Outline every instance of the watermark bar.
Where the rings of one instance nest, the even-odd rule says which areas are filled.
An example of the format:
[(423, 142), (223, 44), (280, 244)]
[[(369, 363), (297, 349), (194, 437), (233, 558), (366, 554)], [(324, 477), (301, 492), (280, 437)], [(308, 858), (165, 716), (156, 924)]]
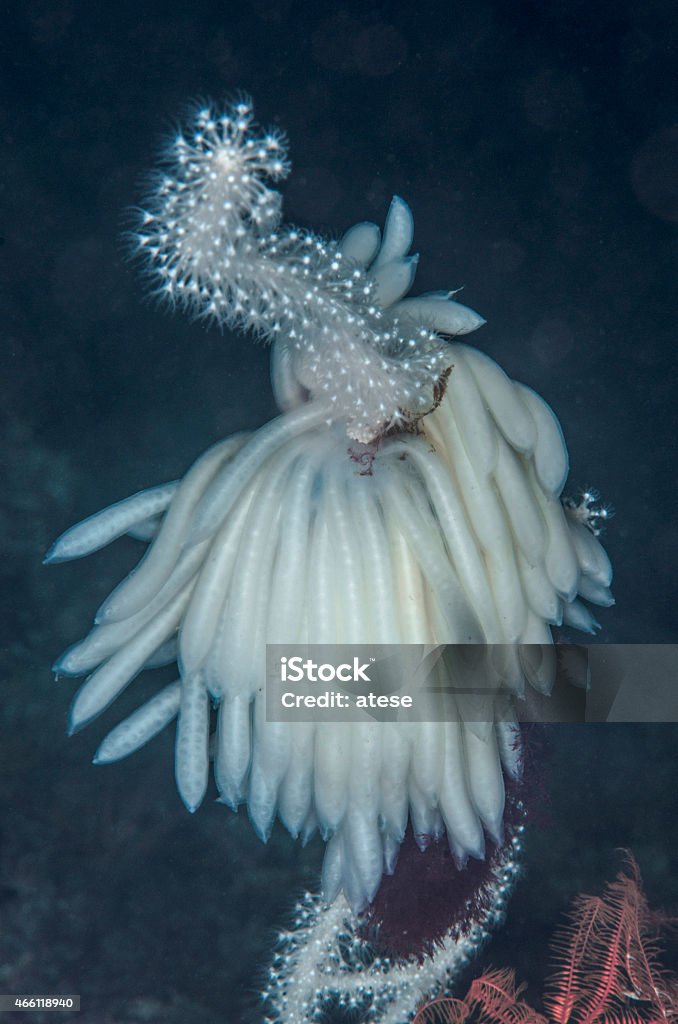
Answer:
[(44, 1011), (80, 1011), (80, 995), (44, 994), (39, 995), (25, 994), (18, 994), (14, 995), (0, 994), (0, 1012), (18, 1012), (25, 1011), (29, 1012)]
[(678, 722), (678, 645), (562, 644), (348, 645), (267, 645), (266, 718), (275, 722), (440, 721), (491, 722), (503, 717), (531, 723), (586, 722)]

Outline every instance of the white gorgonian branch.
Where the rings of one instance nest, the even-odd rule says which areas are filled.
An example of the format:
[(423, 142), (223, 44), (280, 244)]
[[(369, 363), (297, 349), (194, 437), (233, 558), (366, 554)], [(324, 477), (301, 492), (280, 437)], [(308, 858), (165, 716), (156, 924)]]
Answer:
[(279, 934), (278, 946), (268, 973), (268, 982), (262, 993), (266, 1011), (265, 1024), (304, 1024), (323, 1019), (328, 1009), (336, 1005), (351, 1013), (351, 1019), (379, 1024), (405, 1024), (425, 1001), (454, 982), (503, 920), (507, 902), (519, 872), (523, 828), (520, 824), (499, 857), (483, 888), (484, 909), (475, 913), (473, 921), (467, 929), (452, 928), (433, 951), (418, 959), (399, 960), (376, 953), (373, 947), (360, 936), (360, 921), (341, 895), (330, 906), (320, 897), (307, 893), (294, 909), (293, 927)]
[(158, 176), (134, 237), (136, 250), (145, 257), (159, 295), (197, 315), (276, 343), (276, 361), (287, 363), (294, 387), (329, 403), (332, 415), (345, 421), (350, 437), (366, 443), (388, 430), (417, 420), (435, 408), (450, 364), (449, 348), (440, 336), (468, 333), (484, 322), (480, 316), (450, 299), (450, 293), (434, 293), (417, 306), (400, 301), (412, 285), (418, 257), (406, 255), (412, 240), (412, 219), (405, 202), (395, 199), (383, 241), (374, 225), (358, 225), (340, 245), (309, 232), (281, 225), (281, 195), (266, 183), (280, 181), (289, 172), (284, 137), (275, 132), (261, 133), (253, 123), (251, 104), (239, 101), (219, 117), (208, 108), (198, 111), (189, 132), (179, 134), (165, 153), (165, 171)]

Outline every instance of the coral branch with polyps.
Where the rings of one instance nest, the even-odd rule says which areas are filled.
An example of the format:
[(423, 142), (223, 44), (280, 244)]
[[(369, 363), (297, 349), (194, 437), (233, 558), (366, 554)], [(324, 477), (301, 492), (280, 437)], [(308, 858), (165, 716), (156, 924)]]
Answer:
[(249, 104), (240, 103), (219, 116), (209, 109), (199, 110), (190, 134), (180, 134), (166, 152), (166, 168), (142, 215), (136, 245), (148, 259), (157, 290), (174, 303), (226, 326), (247, 330), (276, 344), (276, 359), (284, 363), (292, 396), (300, 389), (327, 401), (332, 412), (345, 420), (351, 437), (367, 443), (391, 427), (418, 420), (435, 406), (434, 392), (450, 362), (437, 330), (456, 335), (472, 330), (483, 322), (476, 313), (438, 293), (422, 300), (399, 302), (413, 282), (418, 257), (407, 256), (412, 237), (412, 219), (406, 204), (395, 199), (383, 241), (374, 225), (357, 225), (340, 246), (308, 231), (281, 226), (281, 195), (266, 184), (284, 177), (289, 171), (282, 136), (257, 131)]

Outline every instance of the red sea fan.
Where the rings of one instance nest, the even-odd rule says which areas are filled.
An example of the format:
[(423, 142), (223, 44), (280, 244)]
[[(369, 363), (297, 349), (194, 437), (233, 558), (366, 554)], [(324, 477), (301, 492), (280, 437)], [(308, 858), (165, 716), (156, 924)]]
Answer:
[(511, 971), (489, 971), (473, 982), (464, 1000), (440, 997), (419, 1010), (413, 1024), (586, 1024), (673, 1024), (678, 1021), (678, 979), (659, 965), (658, 934), (669, 920), (650, 911), (643, 893), (638, 866), (629, 854), (626, 867), (600, 896), (580, 896), (575, 900), (567, 923), (554, 939), (555, 971), (545, 985), (544, 1003), (549, 1015), (547, 1019), (521, 999)]

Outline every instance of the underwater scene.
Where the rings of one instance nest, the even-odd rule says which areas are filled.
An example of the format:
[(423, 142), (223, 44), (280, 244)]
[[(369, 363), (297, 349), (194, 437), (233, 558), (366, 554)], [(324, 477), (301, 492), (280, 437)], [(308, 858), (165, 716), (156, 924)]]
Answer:
[(0, 238), (3, 368), (1, 400), (0, 1023), (163, 1024), (668, 1024), (678, 1018), (678, 599), (676, 282), (678, 274), (678, 10), (672, 2), (301, 3), (296, 0), (82, 3), (77, 0), (31, 0), (4, 13), (2, 39)]

